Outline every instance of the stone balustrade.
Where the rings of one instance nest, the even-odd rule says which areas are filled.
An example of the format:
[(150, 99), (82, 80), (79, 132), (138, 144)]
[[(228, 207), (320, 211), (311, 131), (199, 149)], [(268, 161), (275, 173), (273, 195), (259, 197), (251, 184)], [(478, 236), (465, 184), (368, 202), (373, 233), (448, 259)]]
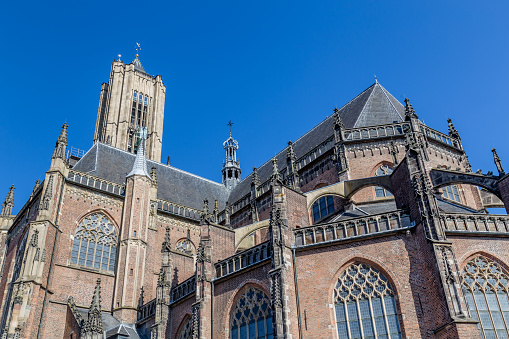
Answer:
[(428, 141), (430, 137), (432, 139), (440, 142), (447, 145), (461, 150), (461, 146), (459, 142), (459, 141), (454, 138), (452, 138), (447, 135), (437, 131), (429, 127), (422, 124), (421, 125), (421, 129), (428, 139)]
[(202, 211), (197, 210), (192, 208), (181, 205), (168, 201), (160, 199), (157, 199), (158, 206), (158, 210), (168, 213), (181, 216), (187, 218), (194, 220), (200, 220), (200, 215)]
[(349, 239), (362, 236), (379, 234), (395, 230), (413, 227), (414, 225), (406, 211), (401, 210), (397, 210), (391, 212), (349, 219), (344, 221), (339, 221), (320, 224), (294, 230), (295, 238), (295, 247), (303, 247), (309, 245)]
[(194, 274), (192, 277), (184, 281), (178, 285), (172, 288), (170, 294), (171, 294), (170, 303), (174, 303), (179, 301), (190, 295), (196, 291), (196, 277)]
[(484, 214), (472, 213), (467, 214), (449, 213), (441, 213), (440, 218), (444, 229), (449, 232), (459, 231), (482, 232), (488, 232), (509, 233), (509, 216), (507, 215)]
[(223, 277), (230, 275), (257, 264), (270, 258), (271, 258), (272, 252), (269, 242), (264, 242), (254, 247), (230, 257), (215, 264), (216, 276), (215, 280)]
[(138, 308), (137, 315), (137, 322), (141, 322), (155, 315), (156, 307), (156, 299), (154, 299)]
[(70, 170), (68, 175), (67, 180), (75, 183), (89, 187), (105, 192), (110, 193), (121, 196), (125, 195), (125, 185), (123, 185), (108, 181), (98, 177), (85, 173), (73, 170)]
[(370, 127), (356, 128), (345, 130), (345, 137), (346, 141), (362, 140), (369, 139), (382, 138), (400, 135), (404, 134), (404, 130), (405, 125), (409, 127), (408, 123), (397, 123), (393, 124), (383, 125)]

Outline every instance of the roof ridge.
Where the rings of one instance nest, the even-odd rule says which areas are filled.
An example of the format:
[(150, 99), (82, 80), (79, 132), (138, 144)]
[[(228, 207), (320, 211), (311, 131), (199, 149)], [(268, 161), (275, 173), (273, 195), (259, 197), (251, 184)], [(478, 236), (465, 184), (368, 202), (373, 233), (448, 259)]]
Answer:
[[(374, 89), (378, 83), (378, 81), (376, 81), (373, 85), (369, 86), (366, 90), (361, 93), (361, 94), (367, 91), (368, 89), (373, 88), (373, 89), (368, 97), (365, 102), (361, 110), (359, 115), (358, 115), (356, 120), (353, 125), (354, 129), (359, 119), (363, 114), (364, 110), (366, 107), (367, 103), (373, 94), (374, 90)], [(355, 98), (350, 101), (351, 102), (356, 99)]]
[(388, 95), (389, 94), (395, 99), (399, 102), (395, 97), (391, 94), (380, 84), (379, 85), (382, 90), (382, 91), (386, 97), (389, 101), (391, 105), (403, 121), (405, 119), (401, 116), (391, 100)]

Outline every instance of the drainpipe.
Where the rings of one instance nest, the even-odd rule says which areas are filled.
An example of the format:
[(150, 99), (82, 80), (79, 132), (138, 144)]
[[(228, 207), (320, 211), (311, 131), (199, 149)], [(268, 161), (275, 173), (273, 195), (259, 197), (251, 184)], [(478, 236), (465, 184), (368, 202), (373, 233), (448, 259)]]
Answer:
[(301, 339), (303, 338), (302, 329), (301, 311), (300, 308), (300, 300), (297, 275), (296, 263), (296, 259), (295, 248), (292, 248), (293, 259), (294, 279), (296, 294), (296, 300), (298, 312), (298, 316), (299, 334), (299, 338)]
[(41, 313), (41, 316), (38, 328), (37, 339), (39, 339), (44, 313), (47, 297), (49, 286), (50, 279), (52, 271), (55, 251), (57, 242), (58, 234), (60, 233), (60, 229), (58, 223), (60, 212), (64, 186), (65, 186), (66, 180), (65, 176), (63, 176), (62, 186), (61, 188), (58, 206), (56, 218), (55, 222), (56, 228), (55, 236), (50, 264), (44, 297)]

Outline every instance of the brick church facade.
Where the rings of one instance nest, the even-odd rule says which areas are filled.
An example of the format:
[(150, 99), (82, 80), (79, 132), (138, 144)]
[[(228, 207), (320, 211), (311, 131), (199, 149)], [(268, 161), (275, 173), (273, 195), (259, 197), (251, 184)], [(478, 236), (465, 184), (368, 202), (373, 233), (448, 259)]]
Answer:
[(509, 217), (487, 213), (487, 207), (504, 207), (509, 211), (509, 175), (505, 174), (496, 150), (492, 150), (498, 173), (474, 173), (462, 145), (460, 134), (449, 119), (447, 134), (424, 125), (407, 98), (403, 106), (377, 81), (342, 107), (243, 178), (237, 152), (239, 145), (231, 133), (223, 145), (225, 152), (221, 184), (161, 163), (165, 89), (161, 76), (148, 76), (137, 55), (133, 63), (113, 62), (109, 82), (102, 85), (93, 147), (79, 158), (67, 152), (67, 124), (63, 126), (51, 158), (51, 164), (42, 183), (37, 182), (32, 194), (16, 215), (12, 215), (15, 187), (10, 188), (0, 215), (0, 256), (2, 263), (0, 286), (0, 338), (179, 338), (509, 338)]

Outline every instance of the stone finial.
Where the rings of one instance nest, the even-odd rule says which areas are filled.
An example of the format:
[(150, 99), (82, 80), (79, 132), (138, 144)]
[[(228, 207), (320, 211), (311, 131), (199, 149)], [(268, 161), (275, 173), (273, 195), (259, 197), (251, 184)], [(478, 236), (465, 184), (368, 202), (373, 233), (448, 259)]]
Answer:
[(167, 157), (167, 161), (166, 165), (169, 166), (171, 165), (170, 158), (170, 156)]
[(53, 175), (52, 173), (49, 177), (45, 192), (44, 193), (41, 203), (40, 208), (40, 210), (48, 210), (49, 208), (50, 203), (53, 196)]
[(218, 201), (219, 200), (215, 199), (214, 208), (213, 210), (214, 220), (215, 223), (218, 223), (219, 208)]
[(290, 161), (295, 162), (297, 159), (296, 154), (295, 154), (292, 141), (290, 141), (288, 142), (287, 155), (287, 161)]
[(251, 185), (257, 187), (260, 185), (260, 181), (257, 167), (254, 167), (253, 169), (253, 173), (252, 178)]
[(170, 228), (168, 227), (166, 227), (166, 231), (164, 240), (162, 244), (161, 254), (162, 253), (166, 253), (171, 251), (170, 238)]
[(448, 128), (449, 136), (459, 139), (461, 139), (459, 133), (456, 129), (452, 122), (451, 118), (447, 119), (448, 124)]
[(158, 276), (158, 280), (157, 285), (159, 287), (163, 287), (165, 284), (165, 277), (164, 270), (161, 266), (160, 271)]
[(98, 277), (91, 304), (88, 314), (88, 319), (85, 326), (85, 334), (103, 334), (104, 327), (102, 319), (101, 306), (101, 297), (100, 293), (101, 285), (100, 287), (101, 279)]
[(0, 216), (4, 217), (9, 216), (12, 214), (12, 210), (14, 206), (14, 189), (15, 189), (14, 185), (10, 185), (9, 191), (2, 205), (2, 212), (1, 210)]
[(30, 197), (30, 199), (32, 199), (40, 185), (40, 180), (37, 179), (33, 189), (32, 193)]
[(411, 104), (410, 105), (410, 100), (407, 98), (406, 97), (404, 101), (405, 103), (405, 112), (406, 120), (409, 120), (413, 118), (417, 119), (418, 117), (413, 108)]
[(278, 162), (276, 157), (275, 156), (272, 160), (272, 171), (271, 182), (275, 183), (276, 181), (280, 181), (281, 179), (278, 167)]
[(53, 155), (52, 154), (52, 159), (60, 158), (65, 160), (65, 157), (66, 147), (68, 144), (67, 136), (67, 132), (68, 124), (64, 123), (60, 134), (56, 142), (56, 143)]
[(140, 143), (133, 166), (132, 171), (126, 176), (129, 177), (134, 175), (138, 175), (145, 176), (151, 178), (147, 171), (145, 153), (146, 128), (142, 127), (140, 131)]
[(495, 148), (492, 149), (494, 160), (495, 163), (500, 176), (501, 176), (505, 175), (505, 171), (503, 169), (500, 157), (498, 155)]
[(190, 228), (188, 228), (187, 231), (185, 244), (186, 244), (185, 248), (185, 252), (189, 255), (192, 255), (192, 250), (191, 243), (192, 245), (190, 233)]
[(345, 126), (343, 121), (339, 113), (339, 109), (337, 108), (334, 109), (334, 115), (333, 113), (334, 119), (334, 125), (335, 129), (345, 129)]
[(140, 289), (140, 295), (138, 301), (138, 303), (139, 307), (143, 306), (144, 302), (144, 288), (143, 285)]
[(150, 175), (152, 180), (152, 181), (154, 185), (157, 185), (157, 174), (156, 169), (157, 168), (153, 167), (152, 166)]

